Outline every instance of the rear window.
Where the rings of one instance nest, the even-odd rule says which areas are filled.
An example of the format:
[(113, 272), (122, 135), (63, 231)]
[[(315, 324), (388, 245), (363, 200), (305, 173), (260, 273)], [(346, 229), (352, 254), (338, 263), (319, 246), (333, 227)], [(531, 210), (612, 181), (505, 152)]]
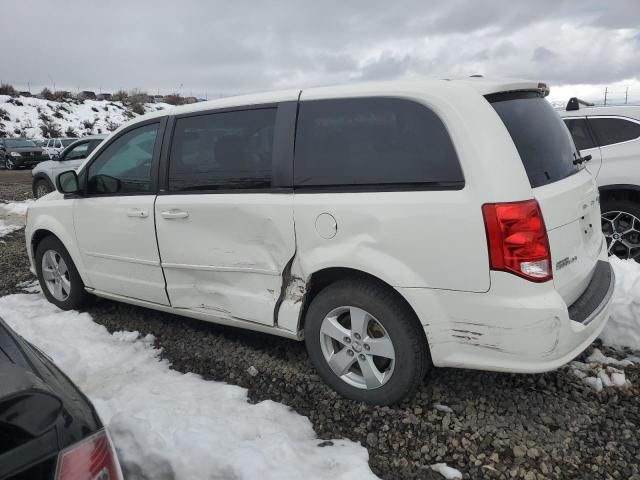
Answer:
[(598, 139), (600, 146), (605, 146), (632, 140), (637, 139), (640, 135), (640, 124), (636, 123), (632, 121), (620, 118), (605, 118), (589, 117), (589, 121)]
[(307, 187), (338, 186), (342, 187), (383, 186), (410, 186), (458, 189), (464, 186), (462, 171), (452, 142), (444, 124), (436, 114), (425, 106), (405, 99), (389, 98), (351, 98), (326, 100), (304, 101), (300, 104), (297, 128), (295, 151), (294, 182), (296, 186)]
[(500, 117), (507, 129), (518, 151), (532, 187), (540, 187), (563, 179), (578, 171), (580, 167), (573, 163), (577, 155), (574, 144), (568, 130), (559, 116), (548, 101), (541, 97), (535, 92), (509, 92), (487, 95), (486, 97)]

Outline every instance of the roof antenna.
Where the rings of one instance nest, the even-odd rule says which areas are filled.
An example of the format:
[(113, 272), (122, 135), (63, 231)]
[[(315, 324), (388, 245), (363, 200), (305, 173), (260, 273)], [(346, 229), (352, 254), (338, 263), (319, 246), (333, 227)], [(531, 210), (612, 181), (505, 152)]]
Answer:
[(582, 105), (590, 107), (592, 107), (595, 105), (593, 103), (580, 99), (576, 97), (571, 97), (573, 98), (570, 98), (566, 106), (566, 111), (572, 111), (579, 110), (581, 104)]

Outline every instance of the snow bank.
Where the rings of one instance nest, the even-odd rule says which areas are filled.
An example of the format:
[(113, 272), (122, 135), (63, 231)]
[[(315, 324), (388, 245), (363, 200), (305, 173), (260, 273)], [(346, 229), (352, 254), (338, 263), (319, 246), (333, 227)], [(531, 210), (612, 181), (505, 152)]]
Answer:
[(25, 223), (25, 215), (29, 205), (34, 202), (32, 200), (28, 200), (21, 202), (7, 202), (9, 203), (0, 202), (0, 238), (20, 229), (24, 227)]
[(20, 229), (23, 228), (21, 225), (11, 224), (7, 222), (2, 219), (0, 219), (0, 238)]
[(375, 478), (368, 465), (368, 452), (362, 446), (346, 440), (334, 440), (332, 446), (320, 447), (309, 420), (278, 403), (267, 401), (254, 405), (247, 403), (246, 389), (218, 382), (205, 381), (199, 376), (170, 370), (168, 362), (159, 359), (159, 350), (153, 347), (153, 336), (140, 337), (137, 332), (120, 332), (110, 335), (104, 327), (94, 323), (88, 313), (62, 312), (37, 294), (18, 294), (0, 298), (0, 314), (16, 331), (51, 357), (91, 399), (111, 433), (128, 479), (301, 479), (320, 479)]
[(640, 264), (632, 260), (622, 260), (611, 256), (610, 260), (616, 275), (616, 283), (613, 303), (610, 318), (600, 337), (605, 345), (617, 347), (629, 347), (640, 352)]
[(7, 214), (19, 216), (22, 216), (26, 215), (27, 210), (31, 204), (33, 204), (36, 200), (30, 199), (25, 201), (17, 202), (12, 202), (0, 203), (0, 209), (4, 210)]

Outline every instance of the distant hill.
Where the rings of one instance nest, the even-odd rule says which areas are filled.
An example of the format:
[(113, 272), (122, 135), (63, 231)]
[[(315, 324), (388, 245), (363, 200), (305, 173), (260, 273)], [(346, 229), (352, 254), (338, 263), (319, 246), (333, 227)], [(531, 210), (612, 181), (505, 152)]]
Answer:
[[(50, 137), (78, 137), (94, 134), (107, 134), (115, 129), (128, 120), (139, 115), (132, 110), (132, 105), (125, 105), (120, 101), (74, 100), (56, 101), (40, 99), (32, 97), (0, 95), (0, 137), (26, 137), (36, 139), (42, 139)], [(146, 113), (172, 107), (171, 105), (163, 103), (146, 103), (142, 105)]]

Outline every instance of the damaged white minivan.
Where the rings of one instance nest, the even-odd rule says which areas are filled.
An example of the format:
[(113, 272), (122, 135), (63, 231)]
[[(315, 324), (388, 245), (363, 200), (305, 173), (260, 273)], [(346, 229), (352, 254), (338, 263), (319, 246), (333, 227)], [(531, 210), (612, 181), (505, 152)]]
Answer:
[(374, 404), (396, 403), (415, 391), (430, 367), (457, 367), (514, 372), (543, 372), (567, 363), (589, 345), (606, 324), (614, 282), (601, 229), (598, 189), (557, 113), (545, 99), (546, 85), (535, 82), (473, 79), (377, 83), (260, 94), (189, 105), (139, 117), (112, 133), (76, 172), (64, 172), (57, 178), (57, 191), (40, 199), (29, 209), (26, 238), (31, 264), (49, 301), (64, 309), (79, 308), (90, 294), (186, 316), (305, 341), (311, 359), (324, 381), (344, 396)]

